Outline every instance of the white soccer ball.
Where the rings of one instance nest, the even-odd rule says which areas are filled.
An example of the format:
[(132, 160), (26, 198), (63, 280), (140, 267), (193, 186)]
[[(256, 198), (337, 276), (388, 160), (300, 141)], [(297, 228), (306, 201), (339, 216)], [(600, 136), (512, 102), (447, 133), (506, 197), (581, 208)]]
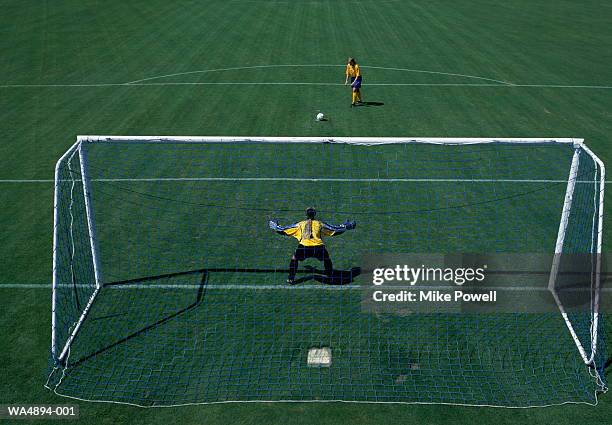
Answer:
[(322, 113), (318, 113), (316, 116), (316, 120), (319, 121), (323, 121), (325, 119), (325, 115)]

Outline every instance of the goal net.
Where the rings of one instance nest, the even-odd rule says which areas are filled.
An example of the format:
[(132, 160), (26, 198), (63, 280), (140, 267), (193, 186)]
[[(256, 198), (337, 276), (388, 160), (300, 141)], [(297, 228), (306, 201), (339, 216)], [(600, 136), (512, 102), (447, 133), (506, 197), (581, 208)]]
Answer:
[[(52, 345), (49, 376), (46, 386), (62, 396), (153, 406), (232, 401), (329, 401), (435, 403), (521, 407), (577, 402), (595, 404), (598, 393), (606, 389), (603, 373), (605, 358), (599, 299), (601, 265), (604, 165), (579, 139), (527, 139), (253, 138), (121, 137), (83, 136), (57, 162), (55, 182)], [(412, 253), (461, 253), (542, 255), (550, 257), (549, 269), (533, 278), (505, 276), (517, 287), (540, 285), (529, 297), (555, 307), (546, 311), (430, 312), (403, 314), (365, 311), (362, 287), (373, 283), (362, 261), (368, 256)], [(267, 227), (270, 219), (286, 225), (303, 219), (305, 207), (315, 206), (320, 219), (333, 224), (356, 219), (356, 230), (325, 240), (339, 278), (331, 283), (316, 260), (301, 261), (294, 286), (286, 283), (289, 261), (298, 241), (281, 237)], [(588, 271), (573, 279), (565, 274), (569, 254), (587, 256)], [(576, 280), (587, 281), (580, 308), (564, 288), (576, 288)]]

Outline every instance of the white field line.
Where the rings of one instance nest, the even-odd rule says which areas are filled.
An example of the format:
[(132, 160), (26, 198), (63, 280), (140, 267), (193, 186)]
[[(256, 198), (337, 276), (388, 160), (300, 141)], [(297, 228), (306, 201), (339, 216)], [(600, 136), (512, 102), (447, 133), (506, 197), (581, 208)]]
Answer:
[[(267, 65), (243, 66), (237, 67), (223, 68), (199, 70), (160, 75), (150, 77), (132, 81), (125, 84), (132, 85), (158, 79), (188, 75), (210, 73), (230, 71), (256, 70), (260, 69), (281, 68), (321, 68), (326, 67), (345, 68), (346, 64), (280, 64), (272, 65)], [(427, 74), (451, 76), (472, 79), (476, 79), (498, 83), (498, 85), (513, 85), (510, 82), (474, 75), (415, 69), (400, 68), (394, 67), (371, 66), (363, 65), (361, 69), (373, 69)], [(345, 85), (342, 83), (331, 83), (334, 85)]]
[[(285, 285), (287, 284), (269, 285), (223, 284), (200, 285), (198, 284), (123, 284), (125, 285), (107, 286), (103, 290), (153, 289), (175, 289), (186, 290), (199, 289), (203, 287), (207, 290), (303, 290), (329, 290), (333, 291), (340, 290), (371, 290), (375, 288), (379, 290), (391, 289), (392, 290), (447, 290), (451, 289), (462, 290), (462, 286), (448, 285), (438, 285), (416, 286), (387, 285), (375, 287), (371, 285), (359, 285), (355, 284), (341, 285), (307, 284)], [(503, 286), (479, 286), (477, 289), (472, 287), (467, 289), (491, 290), (514, 292), (529, 292), (533, 291), (542, 292), (549, 292), (548, 287), (544, 285), (536, 287), (530, 286), (521, 287)], [(40, 284), (0, 284), (0, 289), (53, 289), (51, 284), (38, 283)], [(62, 288), (73, 289), (75, 285), (77, 288), (86, 288), (93, 289), (94, 287), (90, 285), (80, 284), (74, 285), (68, 284), (62, 284), (57, 287)], [(591, 292), (590, 288), (570, 288), (562, 292)], [(612, 292), (612, 288), (601, 288), (600, 291), (605, 292)]]
[[(0, 88), (8, 89), (13, 88), (90, 88), (113, 87), (125, 87), (136, 86), (140, 87), (149, 86), (239, 86), (243, 85), (254, 86), (346, 86), (342, 83), (308, 82), (242, 82), (176, 82), (154, 83), (88, 83), (72, 84), (1, 84)], [(571, 85), (549, 84), (527, 84), (475, 83), (370, 83), (366, 86), (417, 87), (472, 87), (521, 88), (540, 88), (573, 89), (612, 90), (612, 86), (608, 85)]]
[[(219, 181), (223, 182), (228, 181), (293, 181), (302, 182), (306, 181), (311, 182), (350, 182), (377, 183), (412, 182), (435, 183), (453, 182), (464, 183), (564, 183), (568, 180), (542, 179), (439, 179), (433, 178), (429, 179), (425, 178), (303, 178), (281, 177), (161, 177), (157, 178), (126, 178), (92, 179), (92, 181), (103, 182), (179, 182), (202, 181), (210, 182)], [(0, 184), (41, 183), (53, 183), (54, 179), (0, 179)], [(594, 183), (591, 181), (577, 180), (576, 183)], [(606, 184), (612, 183), (612, 181), (606, 181)]]
[[(232, 85), (236, 86), (245, 85), (255, 86), (260, 85), (293, 86), (346, 86), (340, 82), (280, 82), (276, 81), (264, 82), (231, 81), (221, 82), (152, 82), (153, 80), (197, 74), (218, 73), (229, 71), (238, 71), (280, 68), (345, 68), (344, 64), (277, 64), (275, 65), (265, 65), (245, 66), (210, 69), (190, 71), (153, 76), (127, 82), (115, 83), (69, 83), (47, 84), (0, 84), (0, 88), (52, 88), (107, 87), (146, 86), (197, 86)], [(493, 87), (538, 88), (583, 89), (606, 90), (612, 89), (612, 85), (573, 85), (551, 84), (519, 84), (487, 77), (457, 73), (417, 69), (363, 65), (361, 69), (371, 69), (424, 74), (449, 76), (482, 81), (486, 83), (383, 83), (368, 83), (367, 86), (416, 87)]]

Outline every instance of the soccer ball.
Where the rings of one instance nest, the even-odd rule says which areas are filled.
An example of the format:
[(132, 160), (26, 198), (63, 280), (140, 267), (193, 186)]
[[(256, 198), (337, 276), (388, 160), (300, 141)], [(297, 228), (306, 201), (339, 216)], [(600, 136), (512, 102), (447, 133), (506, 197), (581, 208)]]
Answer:
[(322, 113), (318, 113), (316, 116), (316, 120), (319, 121), (323, 121), (325, 119), (325, 115)]

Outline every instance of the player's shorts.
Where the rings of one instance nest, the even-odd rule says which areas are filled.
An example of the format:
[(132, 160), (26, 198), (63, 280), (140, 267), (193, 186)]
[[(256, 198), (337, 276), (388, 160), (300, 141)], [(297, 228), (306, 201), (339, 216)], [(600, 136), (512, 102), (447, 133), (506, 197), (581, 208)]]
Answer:
[(358, 89), (361, 87), (362, 81), (362, 76), (358, 76), (360, 77), (351, 77), (351, 86), (354, 88)]
[(329, 258), (328, 250), (327, 252), (325, 245), (311, 246), (304, 246), (300, 244), (297, 248), (294, 254), (295, 258), (299, 261), (302, 261), (308, 258), (315, 258), (319, 260), (319, 261), (323, 261)]

